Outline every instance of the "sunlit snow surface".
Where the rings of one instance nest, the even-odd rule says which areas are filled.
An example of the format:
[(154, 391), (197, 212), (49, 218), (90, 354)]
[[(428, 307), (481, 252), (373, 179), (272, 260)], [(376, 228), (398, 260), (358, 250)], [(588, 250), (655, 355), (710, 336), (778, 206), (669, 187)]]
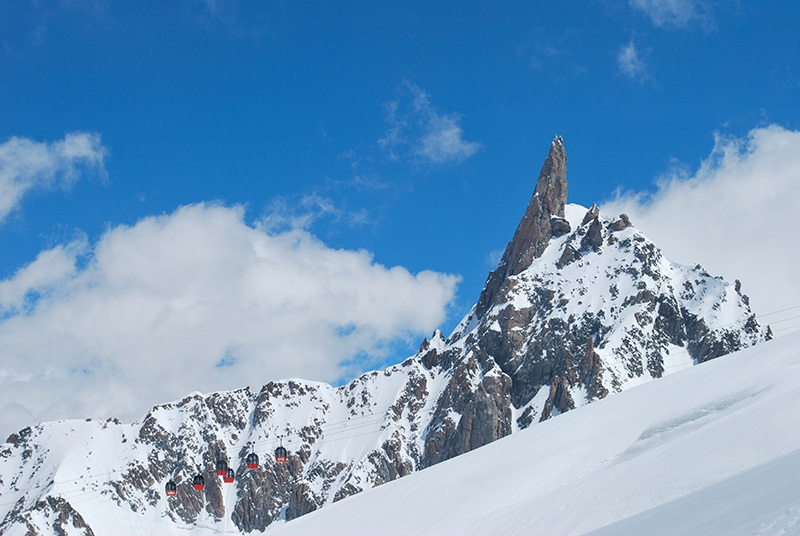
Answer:
[(291, 522), (268, 530), (267, 535), (282, 536), (299, 534), (396, 535), (681, 535), (698, 534), (715, 536), (800, 534), (800, 381), (800, 333), (776, 340), (691, 368), (578, 409), (454, 459), (342, 501)]
[[(499, 535), (639, 534), (772, 535), (800, 533), (800, 494), (797, 483), (800, 472), (800, 431), (797, 426), (800, 409), (800, 334), (795, 334), (688, 369), (580, 408), (462, 456), (328, 506), (312, 514), (266, 531), (271, 535), (317, 534), (368, 535), (380, 534)], [(40, 471), (58, 483), (55, 490), (79, 510), (97, 535), (192, 534), (238, 534), (228, 518), (218, 521), (203, 520), (195, 527), (179, 526), (168, 518), (119, 507), (102, 492), (102, 480), (131, 460), (114, 458), (112, 444), (135, 436), (135, 426), (107, 424), (116, 431), (99, 444), (98, 422), (70, 421), (46, 430), (70, 432), (47, 440), (51, 452)], [(27, 478), (12, 472), (0, 476), (7, 486)], [(23, 526), (13, 525), (3, 535), (27, 535)], [(79, 458), (82, 444), (92, 443), (91, 454)], [(38, 526), (48, 526), (47, 520), (31, 513)], [(227, 489), (225, 503), (233, 504), (232, 489)]]
[[(794, 337), (695, 367), (685, 347), (655, 348), (664, 359), (664, 374), (679, 373), (536, 425), (497, 443), (341, 502), (332, 503), (345, 485), (366, 490), (388, 479), (375, 470), (388, 441), (395, 445), (404, 470), (416, 470), (436, 405), (453, 376), (453, 368), (423, 367), (421, 354), (386, 370), (367, 373), (341, 388), (297, 379), (273, 383), (256, 393), (245, 389), (205, 396), (196, 393), (180, 401), (156, 406), (141, 423), (63, 421), (35, 426), (29, 439), (0, 446), (0, 534), (28, 535), (24, 523), (51, 528), (56, 524), (52, 508), (38, 507), (49, 497), (60, 497), (81, 514), (95, 534), (238, 534), (231, 516), (238, 488), (273, 517), (285, 516), (285, 503), (266, 496), (265, 491), (300, 489), (300, 482), (326, 507), (307, 517), (270, 527), (268, 534), (295, 534), (581, 534), (675, 501), (675, 509), (696, 492), (800, 447), (800, 434), (791, 429), (800, 381), (792, 363), (800, 339)], [(543, 312), (537, 323), (608, 311), (610, 330), (595, 348), (620, 390), (650, 382), (642, 339), (625, 351), (641, 363), (641, 374), (629, 374), (620, 345), (648, 303), (618, 304), (644, 288), (656, 295), (670, 296), (715, 329), (737, 326), (750, 316), (732, 285), (694, 268), (671, 264), (654, 249), (654, 276), (618, 274), (620, 267), (639, 265), (634, 250), (650, 243), (632, 227), (613, 233), (619, 244), (591, 252), (560, 269), (555, 264), (568, 240), (580, 243), (580, 233), (554, 238), (540, 260), (516, 277), (507, 304), (531, 309), (539, 285), (549, 285), (565, 304)], [(264, 454), (277, 447), (280, 435), (294, 454), (302, 450), (308, 462), (292, 474), (267, 463), (262, 472), (237, 476), (237, 487), (223, 487), (217, 512), (209, 510), (211, 492), (201, 496), (198, 514), (175, 518), (180, 503), (163, 497), (164, 485), (171, 477), (186, 488), (196, 468), (210, 468), (220, 448), (238, 468), (252, 447)], [(422, 345), (429, 349), (460, 349), (461, 359), (470, 359), (469, 340), (481, 338), (483, 322), (470, 313), (446, 341), (440, 332)], [(779, 515), (766, 514), (766, 535), (794, 523), (791, 504)], [(539, 416), (551, 389), (546, 385), (522, 408), (512, 408), (513, 422), (529, 407)], [(499, 366), (485, 372), (477, 365), (462, 377), (476, 388), (482, 375), (500, 374)], [(587, 209), (568, 204), (565, 215), (577, 229)], [(487, 314), (486, 332), (497, 326), (502, 303)], [(581, 384), (570, 393), (578, 407), (589, 399)], [(462, 416), (451, 407), (447, 416), (455, 424)], [(677, 292), (687, 280), (693, 283), (692, 293)], [(649, 533), (640, 526), (631, 525), (630, 534)], [(511, 329), (533, 330), (534, 324)]]

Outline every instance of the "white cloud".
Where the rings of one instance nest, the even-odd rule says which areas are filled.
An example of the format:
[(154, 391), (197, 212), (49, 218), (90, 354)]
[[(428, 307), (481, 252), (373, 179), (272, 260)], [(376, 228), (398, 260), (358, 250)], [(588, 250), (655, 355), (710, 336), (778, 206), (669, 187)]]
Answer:
[(193, 204), (165, 216), (145, 218), (132, 227), (113, 227), (92, 247), (81, 241), (42, 252), (37, 259), (0, 284), (0, 413), (19, 417), (1, 422), (3, 435), (29, 422), (31, 414), (38, 420), (80, 416), (134, 418), (143, 415), (150, 405), (174, 399), (196, 390), (208, 391), (252, 385), (256, 388), (271, 380), (292, 376), (331, 381), (353, 372), (353, 356), (366, 356), (356, 364), (364, 368), (382, 357), (391, 342), (427, 334), (442, 322), (459, 278), (426, 270), (415, 275), (400, 267), (388, 268), (375, 263), (369, 252), (330, 249), (302, 228), (275, 234), (244, 224), (242, 208)]
[(14, 137), (0, 145), (0, 224), (4, 221), (10, 213), (19, 207), (24, 196), (34, 189), (60, 188), (69, 189), (78, 179), (81, 173), (94, 170), (105, 177), (104, 159), (108, 151), (102, 146), (99, 135), (95, 134), (78, 132), (67, 134), (64, 139), (52, 143), (38, 142), (25, 138)]
[[(711, 274), (720, 275), (729, 280), (740, 279), (755, 312), (761, 315), (800, 305), (800, 250), (797, 246), (800, 219), (800, 132), (772, 126), (752, 130), (745, 140), (717, 137), (713, 151), (693, 175), (678, 171), (662, 178), (655, 194), (623, 193), (602, 207), (606, 214), (627, 213), (635, 225), (664, 250), (666, 256), (676, 262), (687, 264), (701, 263)], [(762, 321), (771, 324), (778, 335), (799, 324), (800, 320), (783, 320), (791, 316), (800, 317), (800, 308), (783, 315), (764, 316)]]
[(433, 162), (439, 163), (463, 160), (475, 154), (481, 146), (477, 143), (464, 141), (463, 132), (458, 123), (458, 116), (437, 116), (429, 121), (427, 131), (420, 140), (420, 146), (416, 149), (417, 154), (424, 156)]
[(705, 4), (697, 0), (629, 0), (630, 6), (643, 12), (651, 21), (656, 27), (674, 27), (681, 28), (686, 26), (692, 21), (698, 19), (706, 20), (705, 9)]
[(645, 62), (632, 40), (628, 44), (621, 47), (617, 56), (617, 61), (620, 72), (628, 78), (642, 82), (649, 78), (648, 70)]
[[(337, 205), (333, 200), (315, 193), (303, 196), (297, 205), (290, 204), (282, 197), (274, 198), (270, 204), (268, 214), (258, 222), (260, 227), (266, 231), (272, 233), (282, 232), (288, 229), (300, 229), (309, 230), (314, 223), (321, 218), (328, 217), (339, 223), (343, 223), (352, 227), (369, 224), (371, 220), (366, 210), (350, 211)], [(359, 177), (355, 177), (350, 183), (358, 185)]]
[(0, 282), (0, 317), (15, 314), (34, 306), (39, 297), (62, 284), (76, 273), (75, 258), (86, 250), (86, 244), (85, 239), (79, 239), (65, 246), (60, 245), (48, 250), (41, 252), (33, 262), (19, 270), (12, 278)]
[[(405, 82), (403, 97), (386, 105), (388, 127), (382, 138), (378, 140), (379, 145), (388, 153), (390, 158), (394, 160), (399, 158), (398, 152), (406, 146), (410, 148), (412, 154), (433, 163), (444, 163), (464, 160), (475, 154), (481, 147), (480, 143), (465, 140), (463, 130), (460, 125), (460, 116), (456, 114), (442, 114), (431, 104), (426, 92), (410, 82)], [(404, 110), (410, 103), (410, 112)]]

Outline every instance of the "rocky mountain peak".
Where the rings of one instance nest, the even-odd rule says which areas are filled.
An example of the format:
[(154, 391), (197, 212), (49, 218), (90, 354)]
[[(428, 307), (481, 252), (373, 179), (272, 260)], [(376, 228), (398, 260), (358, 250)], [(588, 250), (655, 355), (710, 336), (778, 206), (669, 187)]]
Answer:
[(476, 314), (480, 319), (489, 310), (507, 278), (520, 273), (529, 267), (534, 259), (540, 257), (549, 244), (551, 236), (560, 236), (570, 231), (569, 223), (564, 219), (567, 193), (566, 167), (567, 157), (562, 138), (557, 135), (551, 143), (549, 153), (542, 167), (531, 199), (512, 239), (508, 244), (499, 265), (489, 276), (477, 305)]
[[(204, 395), (195, 393), (179, 401), (156, 406), (139, 422), (79, 420), (46, 423), (14, 433), (0, 449), (0, 535), (116, 534), (129, 525), (142, 526), (142, 533), (163, 534), (166, 522), (181, 530), (210, 534), (235, 527), (234, 534), (260, 533), (276, 521), (288, 521), (331, 503), (482, 446), (524, 428), (634, 386), (770, 339), (770, 329), (760, 326), (738, 281), (731, 284), (701, 268), (670, 263), (657, 246), (634, 227), (628, 216), (606, 217), (597, 206), (566, 205), (566, 155), (561, 138), (554, 139), (527, 210), (497, 269), (489, 277), (478, 302), (448, 337), (437, 329), (414, 356), (384, 370), (368, 372), (340, 387), (300, 380), (271, 381), (257, 391), (247, 388)], [(220, 458), (235, 472), (234, 482), (218, 478), (213, 468)], [(282, 462), (271, 455), (279, 445), (290, 452)], [(247, 458), (258, 451), (259, 467), (251, 469)], [(204, 489), (192, 486), (197, 473), (205, 478)], [(174, 497), (164, 495), (168, 481), (176, 486)]]

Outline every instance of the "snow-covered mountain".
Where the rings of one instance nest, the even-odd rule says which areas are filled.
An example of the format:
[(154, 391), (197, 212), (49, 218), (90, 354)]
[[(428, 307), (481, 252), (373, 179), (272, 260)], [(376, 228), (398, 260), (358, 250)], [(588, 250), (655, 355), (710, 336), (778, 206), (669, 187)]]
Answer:
[[(208, 395), (193, 394), (180, 401), (154, 407), (140, 423), (63, 421), (41, 424), (12, 435), (0, 449), (0, 534), (117, 534), (123, 525), (127, 534), (261, 531), (277, 520), (290, 520), (333, 502), (451, 458), (592, 401), (771, 338), (768, 329), (759, 326), (739, 285), (710, 276), (700, 267), (676, 266), (623, 215), (606, 219), (597, 209), (566, 205), (566, 152), (559, 136), (552, 143), (527, 210), (497, 269), (491, 273), (477, 303), (448, 338), (438, 331), (403, 363), (364, 375), (341, 387), (300, 380), (272, 381), (255, 393), (248, 388)], [(236, 472), (234, 483), (224, 483), (212, 474), (217, 459), (225, 460)], [(288, 463), (275, 463), (270, 453), (282, 443), (290, 452)], [(260, 468), (248, 471), (244, 458), (254, 451), (261, 457)], [(193, 488), (192, 478), (201, 473), (207, 484), (202, 492)], [(165, 484), (176, 482), (176, 496), (164, 497)]]
[(410, 534), (475, 536), (586, 535), (597, 536), (783, 536), (800, 534), (800, 495), (797, 482), (800, 471), (800, 417), (800, 331), (649, 383), (576, 410), (426, 470), (350, 498), (290, 523), (277, 524), (266, 533), (271, 536), (322, 534), (334, 536), (406, 536)]

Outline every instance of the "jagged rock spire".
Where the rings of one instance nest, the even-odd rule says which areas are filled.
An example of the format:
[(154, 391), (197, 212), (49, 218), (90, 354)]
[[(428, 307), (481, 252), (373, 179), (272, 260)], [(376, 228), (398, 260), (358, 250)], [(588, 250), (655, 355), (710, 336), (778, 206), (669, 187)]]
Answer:
[(549, 153), (540, 172), (535, 189), (525, 213), (512, 239), (508, 244), (501, 261), (496, 269), (489, 276), (482, 292), (476, 308), (477, 317), (482, 317), (489, 309), (507, 277), (518, 274), (528, 268), (534, 259), (540, 257), (546, 248), (555, 229), (560, 229), (557, 234), (563, 234), (562, 228), (567, 221), (563, 220), (567, 193), (566, 169), (567, 157), (562, 138), (557, 135), (552, 142)]

